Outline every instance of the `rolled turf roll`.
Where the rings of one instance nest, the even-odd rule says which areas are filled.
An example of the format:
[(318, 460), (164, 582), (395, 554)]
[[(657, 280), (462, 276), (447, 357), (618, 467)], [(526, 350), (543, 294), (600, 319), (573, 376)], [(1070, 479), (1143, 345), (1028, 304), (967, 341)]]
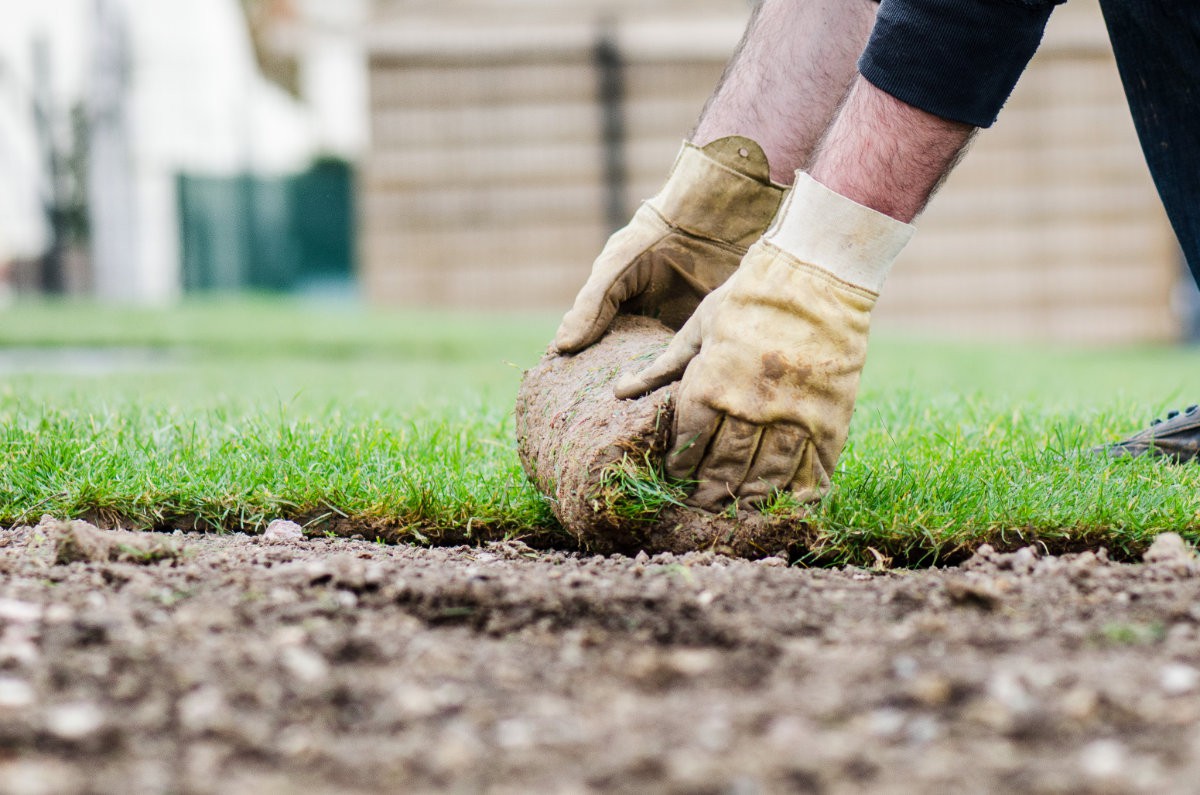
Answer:
[(713, 515), (672, 503), (667, 489), (652, 486), (638, 494), (638, 484), (662, 484), (662, 460), (668, 447), (673, 415), (671, 385), (634, 400), (619, 400), (612, 395), (612, 384), (620, 376), (647, 366), (667, 345), (673, 333), (659, 322), (645, 317), (621, 316), (602, 340), (576, 355), (564, 356), (549, 350), (539, 364), (525, 373), (516, 402), (516, 428), (519, 454), (524, 469), (539, 491), (546, 496), (558, 521), (586, 549), (595, 553), (682, 552), (706, 550), (747, 558), (762, 558), (784, 551), (793, 554), (802, 551), (806, 528), (796, 515), (766, 515), (753, 511)]

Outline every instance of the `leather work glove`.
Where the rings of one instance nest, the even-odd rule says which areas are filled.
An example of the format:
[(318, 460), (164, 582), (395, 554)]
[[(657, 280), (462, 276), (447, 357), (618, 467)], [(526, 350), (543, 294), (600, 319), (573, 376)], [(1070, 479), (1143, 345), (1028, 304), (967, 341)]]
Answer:
[(778, 489), (790, 491), (803, 503), (821, 498), (830, 488), (830, 476), (846, 440), (867, 345), (870, 313), (890, 266), (911, 235), (914, 228), (838, 195), (801, 172), (771, 229), (749, 251), (734, 277), (708, 297), (656, 361), (643, 371), (620, 380), (615, 390), (618, 397), (633, 397), (683, 377), (677, 389), (672, 444), (666, 467), (669, 476), (700, 481), (688, 504), (715, 511), (735, 498), (757, 505)]
[(628, 225), (612, 235), (594, 263), (589, 278), (562, 321), (554, 342), (559, 352), (574, 353), (592, 344), (604, 334), (618, 312), (654, 316), (674, 330), (683, 325), (704, 297), (728, 278), (736, 269), (748, 246), (760, 237), (775, 216), (785, 188), (770, 182), (768, 161), (760, 146), (748, 138), (732, 136), (716, 140), (701, 148), (684, 142), (663, 190), (642, 204)]

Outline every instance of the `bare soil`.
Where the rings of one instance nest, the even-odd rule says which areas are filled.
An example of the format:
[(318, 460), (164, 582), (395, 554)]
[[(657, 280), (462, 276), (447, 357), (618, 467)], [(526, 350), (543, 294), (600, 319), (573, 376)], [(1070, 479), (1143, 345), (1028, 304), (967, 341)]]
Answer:
[(1102, 553), (1040, 558), (1032, 548), (1002, 555), (985, 548), (961, 567), (920, 571), (806, 570), (772, 557), (755, 562), (703, 553), (630, 557), (535, 551), (516, 541), (477, 548), (386, 546), (359, 540), (175, 534), (141, 546), (120, 535), (107, 541), (78, 526), (45, 521), (40, 527), (0, 531), (0, 793), (567, 792), (1187, 792), (1200, 784), (1200, 566), (1177, 538), (1159, 539), (1143, 565), (1111, 563)]

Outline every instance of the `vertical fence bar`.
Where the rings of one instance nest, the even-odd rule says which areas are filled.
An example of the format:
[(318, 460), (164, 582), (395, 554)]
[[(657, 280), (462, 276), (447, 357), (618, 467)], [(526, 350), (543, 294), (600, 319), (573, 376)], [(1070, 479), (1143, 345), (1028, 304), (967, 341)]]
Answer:
[(598, 81), (598, 97), (601, 108), (601, 128), (606, 222), (611, 231), (623, 226), (628, 220), (625, 198), (627, 181), (626, 147), (624, 66), (611, 25), (605, 23), (600, 29), (593, 55)]
[(41, 259), (41, 285), (44, 292), (51, 294), (64, 294), (66, 282), (64, 262), (66, 251), (66, 205), (61, 146), (56, 136), (55, 121), (56, 112), (49, 40), (39, 36), (33, 43), (34, 118), (46, 172), (46, 184), (43, 196), (43, 204), (50, 234), (48, 246)]

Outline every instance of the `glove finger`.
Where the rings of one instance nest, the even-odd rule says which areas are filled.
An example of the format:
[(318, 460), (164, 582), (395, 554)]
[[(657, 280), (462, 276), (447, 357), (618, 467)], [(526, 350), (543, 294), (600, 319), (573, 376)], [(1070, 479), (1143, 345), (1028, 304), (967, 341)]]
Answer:
[(699, 352), (702, 344), (702, 328), (701, 317), (695, 313), (672, 339), (662, 354), (646, 368), (637, 373), (624, 376), (614, 386), (614, 396), (623, 399), (637, 397), (681, 378), (688, 365)]
[(737, 492), (737, 496), (752, 505), (758, 505), (769, 499), (775, 491), (788, 489), (796, 473), (808, 442), (808, 436), (799, 426), (784, 424), (770, 426), (764, 431), (756, 456)]
[(727, 415), (714, 436), (693, 477), (701, 483), (688, 503), (713, 511), (732, 499), (741, 486), (754, 460), (763, 436), (763, 426)]
[(817, 501), (829, 491), (831, 485), (829, 478), (817, 456), (815, 447), (810, 439), (805, 442), (797, 460), (797, 465), (788, 488), (801, 503)]
[(644, 290), (649, 273), (644, 258), (670, 231), (652, 209), (642, 206), (626, 227), (619, 230), (610, 237), (593, 264), (591, 273), (571, 308), (564, 317), (556, 334), (554, 346), (562, 353), (573, 353), (589, 346), (603, 335), (616, 315), (622, 303)]
[(733, 491), (728, 483), (713, 481), (702, 481), (697, 486), (694, 492), (685, 499), (685, 505), (713, 513), (720, 513), (724, 507), (734, 500), (735, 496)]
[(691, 401), (681, 394), (676, 406), (672, 439), (674, 446), (666, 460), (666, 472), (671, 478), (684, 479), (691, 477), (701, 460), (713, 435), (718, 431), (723, 419), (722, 413), (698, 401)]
[(608, 328), (626, 297), (623, 278), (624, 270), (615, 275), (594, 273), (578, 294), (572, 307), (563, 318), (557, 331), (554, 342), (555, 348), (562, 353), (574, 353), (587, 347), (600, 338)]

